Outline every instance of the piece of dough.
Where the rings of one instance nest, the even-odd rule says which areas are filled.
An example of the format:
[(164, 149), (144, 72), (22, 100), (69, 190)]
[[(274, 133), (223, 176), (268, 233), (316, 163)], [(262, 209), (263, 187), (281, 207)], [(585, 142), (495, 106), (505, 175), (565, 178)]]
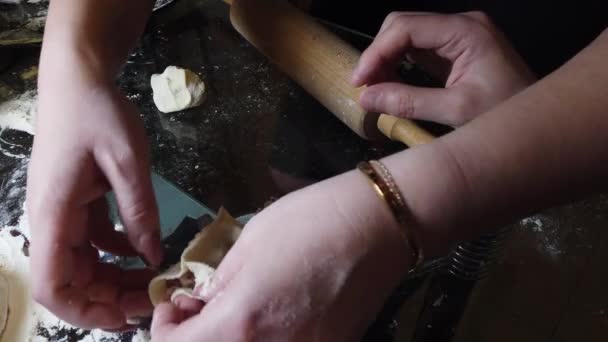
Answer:
[(242, 230), (241, 224), (231, 217), (229, 213), (222, 208), (217, 217), (212, 223), (202, 229), (189, 244), (182, 254), (180, 263), (174, 265), (151, 281), (148, 289), (151, 302), (155, 306), (164, 301), (172, 300), (178, 295), (185, 295), (195, 298), (192, 293), (194, 288), (205, 283), (213, 273), (229, 250), (237, 240)]
[(2, 336), (7, 327), (9, 312), (9, 285), (8, 281), (5, 276), (0, 273), (0, 341), (2, 338)]
[(153, 92), (153, 100), (159, 110), (164, 113), (175, 112), (200, 105), (206, 99), (205, 85), (198, 75), (189, 70), (173, 66), (169, 66), (162, 74), (154, 74), (151, 78), (151, 85)]

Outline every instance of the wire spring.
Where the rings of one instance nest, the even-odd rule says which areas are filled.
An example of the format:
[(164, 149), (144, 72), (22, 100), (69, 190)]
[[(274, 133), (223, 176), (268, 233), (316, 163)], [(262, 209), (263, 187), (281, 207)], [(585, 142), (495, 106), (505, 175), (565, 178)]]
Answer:
[(444, 260), (443, 269), (449, 273), (459, 278), (467, 280), (479, 280), (485, 278), (501, 254), (503, 247), (509, 236), (511, 231), (511, 227), (505, 227), (493, 233), (485, 234), (475, 241), (460, 243)]

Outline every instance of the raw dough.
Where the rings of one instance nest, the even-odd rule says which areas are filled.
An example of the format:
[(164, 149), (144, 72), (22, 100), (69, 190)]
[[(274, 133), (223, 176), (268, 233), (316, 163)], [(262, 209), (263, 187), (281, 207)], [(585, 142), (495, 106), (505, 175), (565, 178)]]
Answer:
[(192, 293), (194, 288), (206, 283), (229, 250), (237, 240), (243, 227), (222, 208), (214, 221), (203, 229), (189, 244), (182, 254), (180, 263), (173, 266), (152, 280), (149, 285), (149, 294), (151, 301), (155, 306), (164, 301), (172, 300), (178, 295), (185, 295), (196, 298)]
[(0, 341), (2, 338), (2, 336), (7, 327), (9, 311), (9, 285), (8, 281), (5, 276), (0, 273)]
[(169, 66), (162, 74), (154, 74), (151, 78), (151, 86), (153, 90), (153, 99), (158, 109), (163, 113), (167, 113), (179, 111), (200, 105), (205, 99), (206, 95), (204, 82), (192, 71), (173, 66)]

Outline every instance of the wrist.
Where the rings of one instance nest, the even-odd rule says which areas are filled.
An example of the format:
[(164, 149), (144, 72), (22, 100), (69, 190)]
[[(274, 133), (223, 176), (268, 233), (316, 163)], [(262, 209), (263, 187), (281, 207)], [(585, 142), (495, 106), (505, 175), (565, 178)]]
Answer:
[(400, 279), (417, 263), (412, 257), (411, 251), (402, 233), (400, 225), (384, 200), (378, 196), (372, 185), (365, 175), (358, 170), (354, 170), (329, 180), (332, 189), (325, 190), (334, 198), (336, 212), (351, 229), (351, 232), (360, 236), (365, 246), (364, 253), (372, 259), (382, 264), (386, 264), (385, 268), (397, 276), (396, 281)]
[(57, 44), (45, 44), (41, 55), (40, 64), (40, 72), (38, 80), (39, 88), (43, 91), (46, 89), (55, 89), (67, 87), (73, 87), (87, 89), (108, 86), (114, 84), (114, 69), (108, 61), (102, 61), (98, 55), (91, 49), (85, 46), (75, 46), (69, 43)]
[(462, 218), (462, 213), (468, 212), (467, 208), (472, 200), (468, 194), (466, 180), (457, 162), (441, 142), (417, 147), (391, 156), (382, 160), (393, 177), (404, 198), (413, 224), (412, 231), (426, 257), (434, 257), (447, 253), (452, 246), (465, 237), (467, 231), (454, 229), (466, 224)]
[(82, 72), (83, 79), (95, 81), (112, 82), (133, 47), (143, 32), (153, 4), (153, 0), (134, 0), (130, 1), (116, 0), (59, 0), (50, 2), (49, 12), (46, 24), (41, 59), (41, 74), (45, 69), (47, 74), (59, 73), (63, 76)]

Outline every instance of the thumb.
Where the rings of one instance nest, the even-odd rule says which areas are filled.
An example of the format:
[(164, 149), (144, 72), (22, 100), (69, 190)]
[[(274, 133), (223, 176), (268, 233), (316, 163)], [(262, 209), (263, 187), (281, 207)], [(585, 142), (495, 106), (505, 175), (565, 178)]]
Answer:
[(405, 118), (425, 120), (450, 125), (459, 125), (463, 123), (461, 119), (459, 101), (453, 90), (442, 88), (429, 88), (417, 87), (399, 83), (382, 83), (366, 88), (362, 93), (360, 99), (360, 105), (367, 110), (372, 112), (383, 113)]
[(212, 301), (230, 285), (237, 275), (241, 273), (247, 261), (252, 259), (250, 252), (255, 241), (251, 239), (251, 230), (256, 229), (250, 225), (257, 219), (254, 217), (247, 225), (236, 242), (228, 251), (208, 280), (200, 286), (194, 289), (194, 294), (200, 297), (207, 303)]
[(123, 145), (118, 153), (106, 153), (96, 156), (99, 165), (109, 182), (115, 194), (121, 220), (124, 226), (130, 243), (150, 264), (157, 266), (161, 264), (163, 256), (160, 239), (160, 226), (157, 207), (152, 185), (151, 177), (147, 165), (147, 160), (141, 160), (141, 156), (133, 152), (130, 148)]
[(219, 266), (216, 270), (206, 282), (200, 286), (194, 289), (194, 293), (208, 303), (225, 290), (232, 281), (241, 270), (244, 265), (245, 258), (238, 241), (237, 242), (221, 262)]
[(179, 308), (168, 302), (165, 302), (160, 304), (155, 308), (150, 330), (155, 342), (156, 341), (163, 341), (168, 340), (169, 335), (174, 332), (179, 325), (184, 319), (182, 311)]

